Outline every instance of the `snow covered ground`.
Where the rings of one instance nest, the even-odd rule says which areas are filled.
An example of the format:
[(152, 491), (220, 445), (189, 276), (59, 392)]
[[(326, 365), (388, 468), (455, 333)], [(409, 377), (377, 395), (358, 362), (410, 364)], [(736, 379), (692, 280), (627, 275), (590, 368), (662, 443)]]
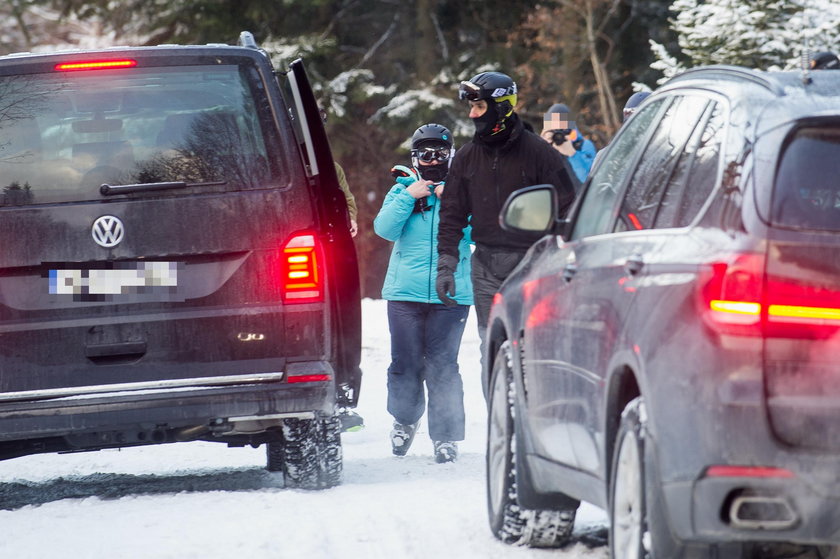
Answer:
[(0, 558), (191, 558), (306, 559), (363, 558), (495, 558), (553, 557), (603, 559), (609, 556), (604, 543), (606, 519), (603, 511), (585, 503), (579, 511), (574, 543), (561, 550), (537, 550), (507, 546), (494, 539), (487, 526), (484, 479), (485, 407), (479, 383), (478, 346), (474, 312), (470, 316), (459, 358), (466, 391), (467, 431), (458, 463), (436, 465), (424, 423), (406, 458), (392, 457), (388, 437), (392, 421), (386, 410), (385, 372), (389, 362), (389, 339), (384, 300), (363, 300), (364, 378), (358, 411), (366, 418), (366, 429), (344, 435), (344, 481), (340, 487), (316, 492), (283, 489), (281, 478), (264, 470), (265, 448), (230, 449), (220, 444), (200, 442), (63, 455), (37, 455), (0, 462)]

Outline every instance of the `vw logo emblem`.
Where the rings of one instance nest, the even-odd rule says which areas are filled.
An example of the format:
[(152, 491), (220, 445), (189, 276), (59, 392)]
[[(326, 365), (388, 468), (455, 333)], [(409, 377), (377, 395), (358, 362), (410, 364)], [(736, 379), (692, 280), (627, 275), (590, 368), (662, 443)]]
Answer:
[(124, 235), (124, 227), (122, 221), (114, 216), (106, 215), (100, 217), (94, 221), (92, 228), (92, 236), (95, 242), (102, 247), (109, 248), (113, 247), (120, 243)]

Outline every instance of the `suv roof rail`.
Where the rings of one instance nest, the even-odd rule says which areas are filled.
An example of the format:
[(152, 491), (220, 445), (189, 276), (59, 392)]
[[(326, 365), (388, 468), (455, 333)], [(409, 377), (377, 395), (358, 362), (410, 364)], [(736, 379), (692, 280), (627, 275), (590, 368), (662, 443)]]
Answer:
[(239, 36), (238, 45), (244, 47), (257, 49), (258, 47), (253, 35), (250, 31), (242, 31)]
[(784, 90), (779, 83), (769, 78), (760, 71), (739, 66), (729, 65), (709, 65), (690, 69), (685, 71), (680, 74), (669, 79), (666, 84), (685, 79), (690, 79), (700, 77), (717, 77), (725, 79), (738, 79), (748, 81), (765, 88), (774, 94), (780, 96), (785, 95)]

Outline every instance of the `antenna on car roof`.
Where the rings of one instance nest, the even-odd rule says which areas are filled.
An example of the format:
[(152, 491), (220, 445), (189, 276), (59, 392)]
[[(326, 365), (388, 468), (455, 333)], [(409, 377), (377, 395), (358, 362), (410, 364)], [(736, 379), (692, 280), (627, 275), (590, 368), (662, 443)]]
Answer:
[(800, 59), (802, 74), (802, 83), (805, 85), (809, 85), (812, 81), (810, 74), (810, 57), (811, 57), (808, 36), (804, 37), (804, 47)]
[(252, 33), (248, 31), (242, 31), (239, 36), (239, 40), (238, 42), (239, 46), (257, 49), (257, 44)]

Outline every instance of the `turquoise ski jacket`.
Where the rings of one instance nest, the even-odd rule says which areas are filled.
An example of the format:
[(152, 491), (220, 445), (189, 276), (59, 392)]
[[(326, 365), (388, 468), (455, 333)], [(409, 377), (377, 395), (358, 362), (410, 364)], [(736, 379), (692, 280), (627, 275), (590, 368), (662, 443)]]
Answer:
[[(426, 198), (427, 210), (414, 212), (416, 199), (406, 192), (406, 186), (415, 179), (401, 177), (399, 182), (392, 187), (384, 199), (382, 207), (374, 220), (374, 231), (382, 238), (394, 242), (382, 291), (382, 299), (442, 304), (436, 293), (435, 285), (438, 255), (437, 244), (440, 204), (434, 192)], [(460, 304), (473, 305), (470, 256), (471, 230), (469, 224), (464, 230), (464, 236), (459, 245), (459, 264), (455, 272), (456, 292), (454, 299)]]

